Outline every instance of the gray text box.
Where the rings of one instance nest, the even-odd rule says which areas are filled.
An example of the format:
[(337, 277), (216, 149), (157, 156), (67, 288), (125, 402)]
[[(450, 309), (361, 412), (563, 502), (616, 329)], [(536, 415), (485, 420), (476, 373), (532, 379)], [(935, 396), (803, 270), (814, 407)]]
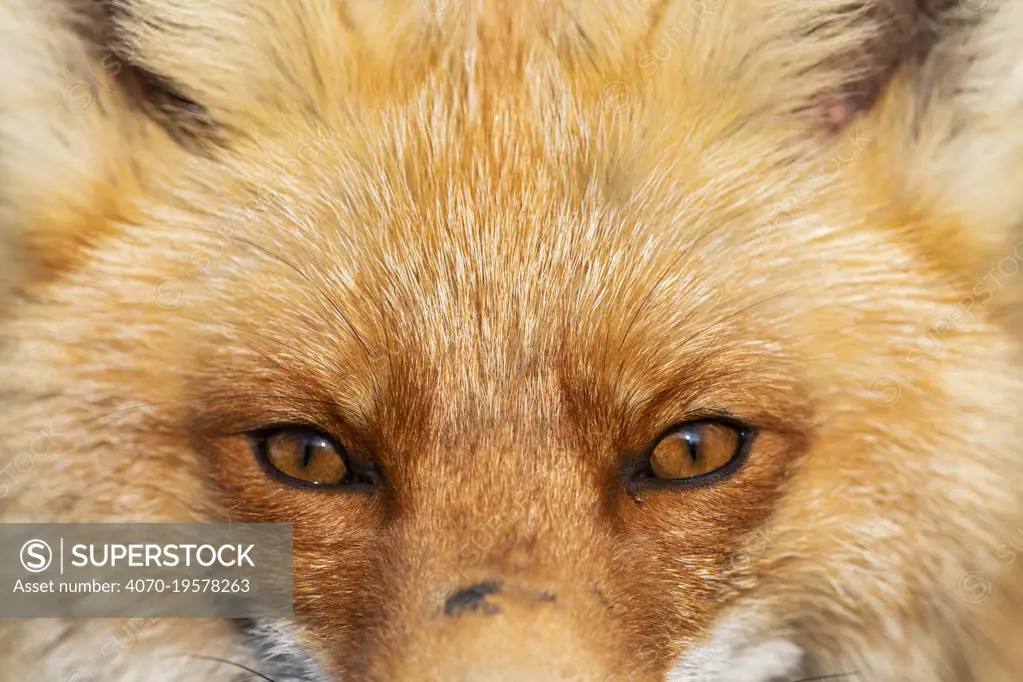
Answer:
[(0, 618), (279, 618), (292, 616), (292, 549), (290, 524), (0, 524)]

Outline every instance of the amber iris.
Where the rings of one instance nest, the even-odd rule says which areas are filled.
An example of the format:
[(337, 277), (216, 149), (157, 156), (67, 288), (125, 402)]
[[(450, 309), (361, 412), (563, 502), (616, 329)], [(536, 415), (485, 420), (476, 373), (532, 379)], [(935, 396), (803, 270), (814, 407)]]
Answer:
[(736, 457), (742, 445), (742, 434), (738, 428), (724, 423), (714, 422), (688, 422), (665, 434), (658, 442), (651, 453), (649, 463), (651, 471), (658, 479), (675, 480), (688, 479), (710, 473), (722, 468)]
[(275, 469), (290, 478), (316, 485), (337, 485), (345, 482), (349, 472), (343, 455), (330, 438), (312, 431), (284, 429), (267, 435), (264, 440), (262, 450), (267, 462)]

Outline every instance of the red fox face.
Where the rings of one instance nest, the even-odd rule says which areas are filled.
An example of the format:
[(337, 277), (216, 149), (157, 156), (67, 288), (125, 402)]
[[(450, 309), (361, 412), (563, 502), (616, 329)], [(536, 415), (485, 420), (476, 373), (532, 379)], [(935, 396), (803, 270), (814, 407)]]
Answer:
[[(56, 9), (9, 1), (15, 85), (0, 130), (10, 140), (7, 249), (15, 275), (3, 301), (7, 354), (2, 441), (10, 453), (30, 447), (4, 486), (4, 520), (284, 522), (294, 525), (294, 618), (280, 621), (145, 624), (130, 646), (102, 647), (113, 625), (28, 623), (6, 628), (8, 679), (100, 674), (118, 680), (236, 679), (240, 666), (275, 682), (398, 681), (763, 682), (832, 679), (920, 680), (1015, 679), (1005, 660), (985, 669), (1018, 629), (1018, 580), (1002, 555), (996, 576), (982, 558), (1011, 545), (1023, 511), (1016, 427), (1021, 378), (1012, 327), (1021, 249), (1012, 236), (1021, 200), (1006, 189), (1023, 147), (1012, 122), (1023, 100), (1003, 93), (980, 102), (964, 86), (1008, 74), (1019, 44), (1004, 35), (1023, 3), (1003, 0), (984, 10), (945, 7), (939, 17), (958, 31), (947, 45), (917, 26), (921, 18), (898, 3), (674, 2), (625, 9), (586, 5), (364, 7), (361, 3), (123, 3)], [(54, 429), (45, 455), (27, 445), (42, 427)], [(964, 149), (997, 149), (962, 171)], [(83, 668), (77, 652), (105, 652)]]

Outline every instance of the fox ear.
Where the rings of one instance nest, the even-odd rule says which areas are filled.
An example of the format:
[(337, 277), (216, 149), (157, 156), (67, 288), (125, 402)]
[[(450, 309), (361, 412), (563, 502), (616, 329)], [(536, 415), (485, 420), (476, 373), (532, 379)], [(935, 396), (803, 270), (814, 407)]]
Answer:
[[(853, 123), (875, 142), (850, 170), (905, 214), (899, 228), (920, 252), (970, 284), (1000, 278), (996, 300), (1023, 317), (1023, 278), (1015, 276), (1023, 256), (1023, 193), (1018, 192), (1023, 173), (1023, 0), (817, 0), (810, 2), (767, 0), (756, 3), (762, 21), (734, 21), (740, 28), (730, 33), (728, 8), (754, 4), (719, 1), (723, 22), (713, 25), (720, 34), (694, 40), (737, 42), (740, 47), (724, 52), (745, 92), (746, 110), (782, 125), (794, 121), (797, 129), (834, 134)], [(801, 148), (833, 153), (827, 144)]]
[(839, 130), (872, 105), (890, 81), (894, 73), (932, 38), (924, 7), (926, 0), (814, 0), (806, 3), (789, 0), (764, 0), (755, 3), (720, 0), (700, 0), (680, 3), (682, 17), (675, 20), (688, 31), (694, 48), (685, 55), (691, 69), (707, 63), (737, 89), (747, 108), (760, 114), (790, 120), (794, 114), (827, 131)]
[[(68, 262), (80, 245), (100, 236), (106, 222), (103, 217), (115, 199), (114, 188), (119, 180), (128, 180), (126, 151), (145, 128), (119, 82), (97, 66), (96, 54), (105, 31), (105, 16), (99, 3), (8, 0), (0, 4), (0, 62), (5, 65), (4, 84), (0, 91), (0, 225), (0, 298), (35, 270), (54, 270)], [(127, 192), (130, 182), (121, 186)]]
[[(818, 116), (822, 124), (833, 133), (845, 127), (860, 113), (870, 108), (898, 70), (927, 50), (934, 38), (932, 25), (928, 22), (920, 0), (873, 0), (863, 4), (862, 9), (850, 17), (839, 22), (835, 29), (842, 30), (841, 24), (848, 20), (852, 35), (861, 34), (861, 41), (841, 46), (836, 55), (823, 60), (821, 67), (834, 69), (834, 83), (823, 87), (820, 93), (808, 102), (807, 109)], [(810, 38), (815, 29), (810, 29)]]
[[(352, 44), (349, 25), (379, 29), (382, 50), (392, 22), (400, 21), (374, 3), (296, 2), (261, 0), (5, 0), (0, 3), (0, 61), (6, 66), (0, 100), (0, 264), (4, 265), (4, 281), (11, 282), (14, 260), (50, 269), (64, 263), (124, 216), (134, 187), (184, 154), (215, 156), (280, 124), (288, 113), (298, 112), (307, 120), (318, 120), (326, 100), (336, 105), (353, 70), (345, 66)], [(390, 0), (390, 4), (407, 4), (428, 17), (429, 2)]]
[(7, 66), (0, 94), (0, 178), (0, 296), (25, 277), (61, 270), (118, 223), (131, 222), (130, 208), (140, 186), (183, 155), (215, 155), (232, 143), (232, 133), (245, 128), (245, 102), (255, 102), (257, 108), (301, 100), (294, 94), (308, 82), (288, 84), (282, 55), (309, 54), (301, 48), (259, 51), (273, 39), (264, 34), (290, 13), (291, 3), (272, 3), (275, 17), (262, 16), (270, 10), (261, 3), (221, 0), (6, 0), (0, 4), (0, 62)]
[(905, 181), (938, 216), (951, 223), (960, 225), (975, 245), (973, 281), (993, 286), (1023, 324), (1023, 279), (1017, 273), (1023, 260), (1023, 194), (1018, 190), (1023, 182), (1023, 62), (1023, 3), (1019, 0), (963, 0), (956, 5), (954, 30), (947, 30), (912, 76), (911, 88), (919, 104), (911, 134), (904, 134), (902, 146), (893, 152), (905, 160), (899, 165)]
[(348, 65), (358, 44), (353, 25), (366, 29), (362, 12), (376, 13), (375, 24), (387, 24), (387, 8), (375, 3), (330, 2), (285, 2), (267, 0), (109, 0), (112, 36), (108, 40), (114, 63), (127, 63), (163, 96), (163, 104), (181, 125), (188, 123), (193, 131), (227, 140), (279, 122), (283, 113), (315, 114), (323, 109), (324, 100), (337, 97), (353, 74)]

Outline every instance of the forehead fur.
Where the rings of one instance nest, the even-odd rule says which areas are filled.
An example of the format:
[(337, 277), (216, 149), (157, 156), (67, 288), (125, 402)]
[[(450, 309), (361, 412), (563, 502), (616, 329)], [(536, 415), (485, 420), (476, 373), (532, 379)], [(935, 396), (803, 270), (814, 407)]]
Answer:
[[(265, 298), (267, 324), (351, 371), (373, 357), (367, 372), (379, 381), (383, 358), (427, 387), (441, 378), (495, 409), (511, 396), (509, 380), (575, 383), (620, 381), (620, 350), (650, 368), (647, 393), (678, 379), (679, 364), (713, 347), (720, 357), (739, 344), (732, 330), (747, 323), (738, 313), (798, 290), (799, 257), (773, 250), (778, 226), (766, 227), (770, 192), (786, 190), (757, 185), (755, 162), (705, 159), (698, 142), (670, 157), (651, 160), (642, 140), (613, 140), (611, 131), (570, 129), (557, 145), (537, 134), (531, 118), (509, 111), (502, 125), (479, 125), (479, 132), (425, 153), (421, 147), (449, 134), (442, 127), (465, 124), (448, 118), (430, 126), (416, 120), (416, 111), (381, 111), (353, 137), (340, 140), (328, 133), (298, 147), (293, 157), (259, 167), (240, 164), (235, 175), (210, 177), (208, 187), (194, 190), (197, 202), (158, 218), (171, 233), (187, 233), (185, 253), (170, 254), (201, 286), (175, 274), (186, 286), (184, 309), (196, 303), (210, 321), (246, 315)], [(778, 266), (793, 269), (792, 281), (765, 278), (762, 273)], [(283, 298), (301, 301), (301, 308), (270, 311)], [(211, 203), (203, 196), (243, 196), (241, 202)], [(609, 146), (628, 158), (595, 160)], [(598, 110), (594, 127), (612, 126)], [(821, 225), (815, 235), (819, 240), (836, 227)], [(772, 359), (772, 350), (764, 345), (762, 361)], [(272, 282), (275, 297), (266, 299), (267, 283)], [(208, 302), (202, 287), (216, 286)]]
[[(149, 46), (153, 67), (181, 73), (185, 89), (212, 90), (210, 114), (240, 134), (214, 164), (202, 156), (191, 161), (177, 208), (156, 219), (173, 230), (213, 230), (209, 246), (188, 247), (186, 274), (253, 279), (250, 273), (279, 270), (287, 286), (322, 287), (341, 301), (320, 301), (320, 325), (351, 341), (336, 348), (340, 364), (359, 366), (359, 355), (394, 358), (404, 346), (426, 377), (439, 371), (479, 389), (482, 402), (496, 404), (515, 371), (605, 372), (604, 382), (626, 368), (594, 362), (612, 346), (652, 368), (647, 386), (622, 386), (655, 394), (659, 382), (678, 381), (677, 364), (712, 346), (725, 357), (742, 309), (793, 294), (808, 276), (790, 235), (805, 228), (805, 239), (833, 240), (836, 259), (871, 245), (841, 230), (860, 226), (850, 217), (778, 210), (799, 192), (814, 167), (799, 157), (816, 142), (793, 112), (821, 95), (825, 75), (791, 81), (771, 98), (771, 109), (756, 111), (758, 88), (722, 88), (722, 72), (679, 59), (650, 70), (650, 31), (667, 32), (680, 52), (699, 54), (729, 25), (729, 8), (692, 5), (667, 18), (648, 8), (636, 26), (613, 30), (601, 13), (504, 9), (490, 13), (454, 8), (439, 32), (431, 17), (400, 27), (356, 22), (374, 41), (334, 15), (308, 21), (299, 12), (274, 40), (304, 40), (314, 47), (305, 62), (267, 65), (267, 83), (253, 82), (260, 107), (249, 111), (215, 98), (218, 67), (202, 75), (160, 60), (188, 52)], [(834, 14), (847, 34), (822, 37), (820, 51), (852, 49), (858, 15)], [(362, 55), (357, 46), (387, 40), (402, 35), (413, 49)], [(215, 309), (251, 299), (236, 282)], [(708, 326), (686, 356), (677, 352), (690, 331)], [(283, 71), (304, 88), (291, 99), (280, 97), (294, 86), (273, 79)], [(630, 98), (622, 108), (605, 97), (623, 86)], [(791, 11), (789, 28), (809, 19), (809, 10)], [(172, 40), (174, 30), (139, 37), (141, 41)], [(232, 274), (241, 254), (248, 254), (250, 271)], [(848, 74), (836, 68), (830, 83), (837, 88)], [(776, 241), (783, 226), (790, 234), (785, 249)], [(763, 275), (781, 269), (792, 274), (791, 280)], [(359, 72), (343, 68), (359, 54)], [(763, 361), (780, 358), (765, 344)], [(468, 53), (464, 68), (447, 68)], [(201, 245), (204, 238), (193, 233), (187, 243)], [(841, 140), (855, 152), (859, 140)], [(770, 141), (792, 139), (788, 147)]]

